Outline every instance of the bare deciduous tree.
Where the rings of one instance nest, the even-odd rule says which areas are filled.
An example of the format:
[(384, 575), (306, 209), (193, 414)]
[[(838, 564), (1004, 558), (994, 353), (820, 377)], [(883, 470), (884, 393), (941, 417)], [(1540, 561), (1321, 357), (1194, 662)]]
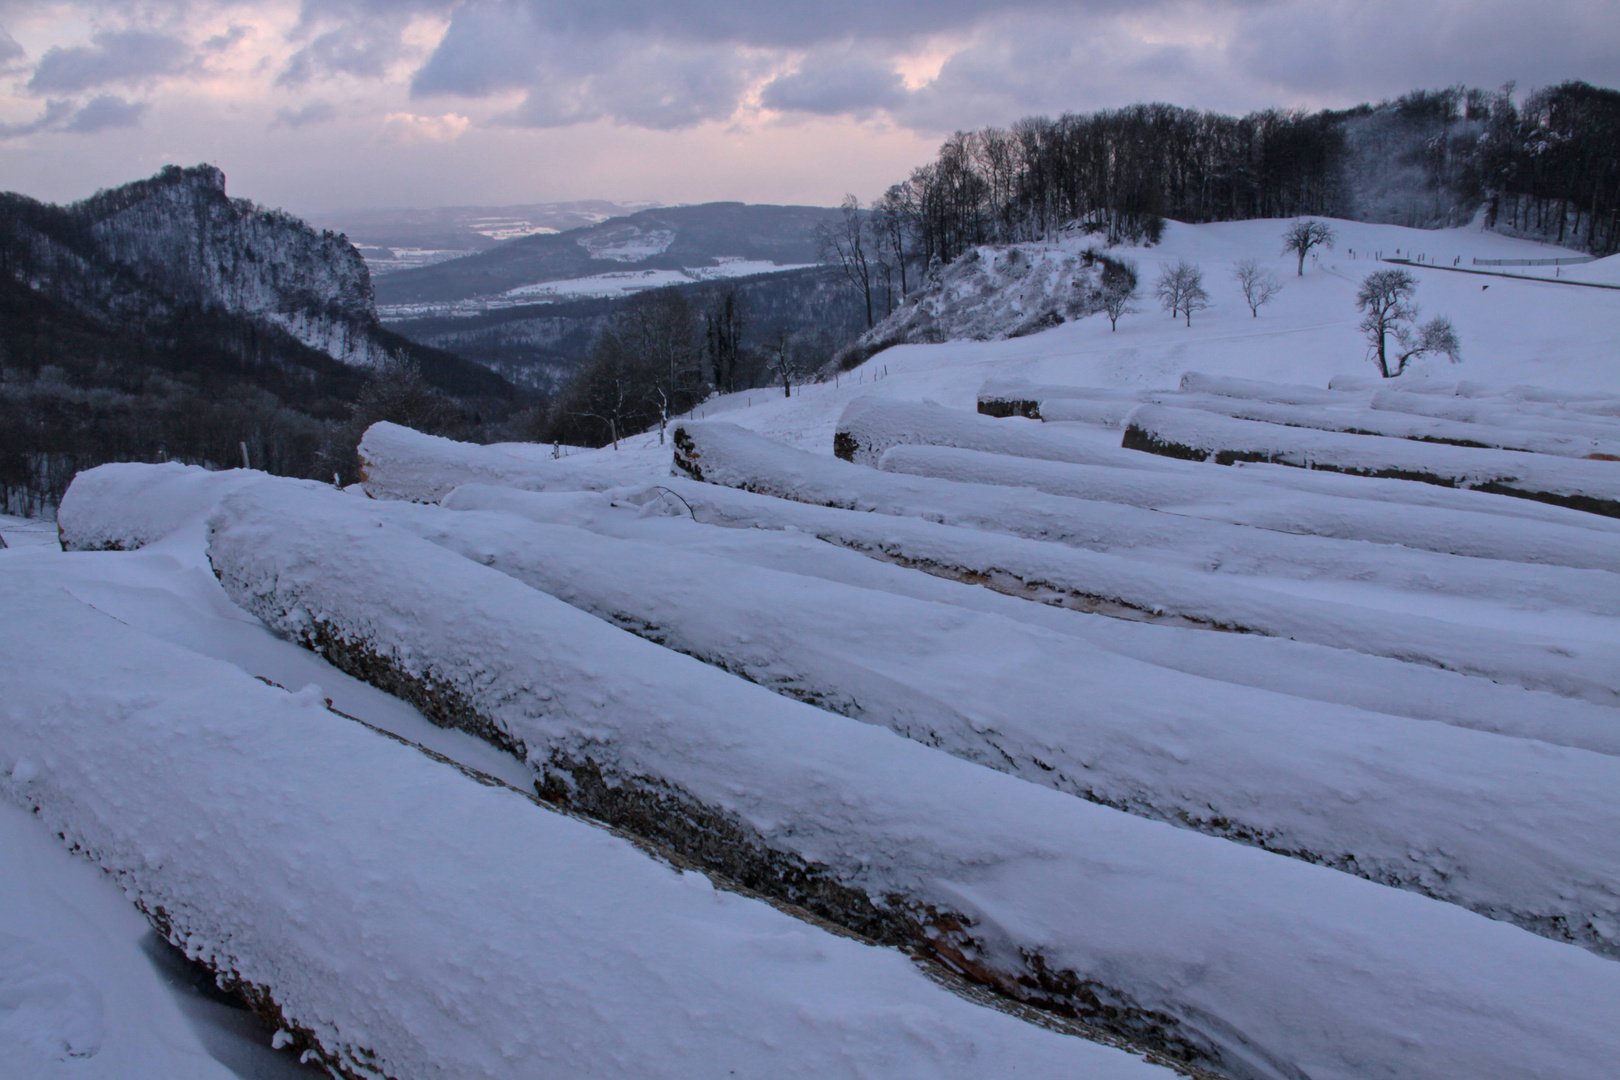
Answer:
[(1183, 259), (1172, 265), (1161, 268), (1161, 273), (1155, 285), (1155, 293), (1162, 307), (1173, 317), (1179, 314), (1185, 316), (1188, 327), (1193, 310), (1202, 310), (1209, 307), (1209, 297), (1202, 284), (1202, 271), (1198, 266)]
[(915, 193), (909, 185), (897, 184), (891, 186), (880, 199), (873, 203), (873, 224), (876, 236), (898, 276), (900, 296), (902, 300), (909, 294), (907, 262), (916, 258), (916, 254), (908, 245), (909, 238), (914, 229), (917, 212)]
[[(1383, 377), (1390, 378), (1401, 375), (1412, 360), (1427, 354), (1443, 354), (1453, 363), (1460, 363), (1460, 340), (1448, 318), (1439, 316), (1420, 326), (1416, 324), (1420, 311), (1414, 300), (1417, 281), (1408, 271), (1400, 269), (1374, 271), (1365, 278), (1357, 294), (1357, 306), (1365, 315), (1358, 328), (1367, 336), (1369, 358), (1375, 359)], [(1392, 336), (1396, 342), (1394, 361), (1390, 357), (1389, 340)]]
[(1320, 246), (1332, 249), (1336, 239), (1334, 231), (1328, 224), (1312, 219), (1293, 223), (1283, 234), (1284, 247), (1282, 252), (1296, 254), (1298, 259), (1298, 275), (1303, 276), (1303, 261), (1313, 248)]
[(1122, 315), (1141, 311), (1134, 303), (1139, 294), (1139, 283), (1137, 269), (1133, 263), (1110, 259), (1102, 263), (1100, 297), (1103, 310), (1110, 320), (1111, 332), (1117, 329), (1117, 321)]
[(1257, 317), (1259, 308), (1271, 302), (1282, 289), (1282, 285), (1270, 271), (1262, 268), (1257, 259), (1245, 259), (1236, 263), (1233, 268), (1232, 275), (1239, 285), (1253, 317)]
[(874, 325), (872, 296), (875, 270), (869, 244), (870, 227), (857, 198), (852, 194), (846, 196), (842, 204), (843, 220), (838, 226), (820, 225), (816, 227), (816, 236), (825, 262), (839, 267), (848, 285), (863, 297), (868, 330)]
[(587, 360), (555, 404), (559, 418), (594, 421), (601, 426), (600, 433), (615, 446), (625, 435), (657, 424), (662, 442), (669, 417), (685, 411), (704, 398), (708, 390), (694, 316), (685, 298), (675, 288), (639, 293), (600, 330)]

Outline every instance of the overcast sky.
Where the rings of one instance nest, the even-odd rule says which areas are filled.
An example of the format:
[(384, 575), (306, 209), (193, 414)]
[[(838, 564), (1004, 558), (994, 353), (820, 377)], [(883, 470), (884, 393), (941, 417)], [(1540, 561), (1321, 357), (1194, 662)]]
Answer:
[(520, 203), (580, 199), (835, 203), (847, 190), (869, 199), (927, 159), (950, 130), (1153, 100), (1240, 113), (1255, 108), (1340, 106), (1458, 82), (1493, 88), (1515, 79), (1521, 90), (1574, 78), (1620, 87), (1620, 0), (1002, 0), (708, 0), (113, 0), (49, 3), (0, 0), (0, 187), (60, 202), (152, 173), (166, 163), (215, 162), (227, 172), (232, 193), (308, 214), (342, 207)]

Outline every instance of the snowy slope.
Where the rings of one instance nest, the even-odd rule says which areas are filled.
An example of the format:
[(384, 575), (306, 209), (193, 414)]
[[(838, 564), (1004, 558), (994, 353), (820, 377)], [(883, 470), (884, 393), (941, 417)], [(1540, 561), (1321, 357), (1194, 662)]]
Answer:
[[(932, 985), (902, 957), (806, 927), (759, 901), (717, 891), (704, 877), (659, 864), (620, 837), (545, 809), (505, 786), (474, 783), (454, 769), (327, 711), (319, 686), (293, 693), (258, 682), (239, 669), (131, 631), (49, 585), (0, 572), (0, 595), (19, 620), (5, 631), (5, 649), (23, 665), (5, 674), (0, 793), (30, 808), (111, 874), (189, 954), (251, 989), (311, 1053), (352, 1074), (420, 1077), (570, 1075), (708, 1076), (717, 1068), (762, 1077), (783, 1055), (824, 1076), (1064, 1075), (1078, 1066), (1121, 1079), (1159, 1071), (1117, 1051), (1090, 1046), (958, 999)], [(83, 645), (82, 659), (47, 662), (50, 639), (66, 634)]]
[[(580, 614), (549, 606), (478, 563), (412, 543), (393, 523), (399, 512), (285, 481), (229, 495), (215, 521), (211, 555), (232, 590), (289, 630), (321, 626), (331, 655), (383, 656), (445, 706), (466, 702), (525, 746), (530, 763), (554, 773), (588, 745), (599, 768), (631, 792), (653, 778), (738, 818), (776, 845), (802, 853), (877, 896), (933, 896), (926, 912), (969, 909), (977, 965), (1017, 964), (1036, 946), (1052, 972), (1075, 969), (1116, 1003), (1109, 1022), (1162, 1027), (1164, 1010), (1177, 1019), (1170, 1045), (1215, 1047), (1222, 1068), (1238, 1076), (1351, 1075), (1369, 1058), (1408, 1075), (1443, 1075), (1456, 1060), (1479, 1060), (1470, 1015), (1504, 1016), (1498, 976), (1479, 970), (1477, 960), (1529, 935), (1498, 939), (1487, 923), (1443, 904), (1405, 908), (1391, 889), (1086, 805), (779, 699), (660, 651)], [(1271, 974), (1324, 964), (1320, 948), (1350, 930), (1357, 955), (1378, 954), (1375, 977), (1307, 998), (1278, 993), (1293, 980)], [(1557, 967), (1559, 980), (1599, 977), (1581, 993), (1605, 1002), (1620, 968), (1594, 958), (1590, 969), (1565, 969), (1569, 948), (1541, 942), (1517, 962), (1524, 971)], [(1488, 1048), (1494, 1057), (1557, 1053), (1538, 1038), (1525, 1050), (1512, 1045), (1551, 1021), (1538, 1015)], [(1428, 1050), (1391, 1046), (1388, 1025), (1397, 1015), (1400, 1030), (1422, 1029)], [(666, 811), (676, 837), (704, 814)], [(1416, 1014), (1407, 989), (1414, 979), (1433, 996)], [(1353, 1026), (1310, 1018), (1319, 1009), (1356, 1017)], [(1377, 943), (1408, 924), (1396, 952)], [(1419, 940), (1429, 942), (1415, 969), (1407, 951)], [(588, 769), (574, 798), (593, 800)], [(1177, 958), (1205, 954), (1194, 975)], [(1555, 1024), (1564, 1040), (1589, 1025)], [(1454, 948), (1459, 954), (1442, 962), (1432, 950)], [(1325, 915), (1333, 928), (1300, 925)], [(1260, 877), (1274, 884), (1248, 892)]]
[[(107, 725), (122, 701), (164, 700), (162, 657), (116, 678), (70, 666), (100, 634), (59, 605), (89, 604), (121, 621), (116, 649), (184, 648), (291, 688), (317, 682), (341, 709), (518, 784), (572, 776), (576, 806), (614, 812), (593, 774), (688, 796), (800, 861), (837, 884), (967, 917), (943, 935), (970, 975), (1035, 1000), (1058, 984), (1008, 984), (1031, 955), (1090, 988), (1092, 1019), (1235, 1077), (1586, 1077), (1608, 1072), (1620, 963), (1438, 901), (1162, 822), (1267, 830), (1298, 855), (1353, 851), (1387, 881), (1411, 884), (1378, 859), (1413, 859), (1439, 891), (1481, 908), (1479, 868), (1511, 852), (1492, 888), (1538, 889), (1565, 906), (1534, 927), (1599, 948), (1620, 932), (1611, 909), (1583, 901), (1607, 889), (1604, 826), (1620, 807), (1608, 770), (1620, 745), (1620, 623), (1610, 590), (1619, 520), (1505, 495), (1259, 464), (1226, 467), (1121, 449), (1122, 424), (1143, 403), (1196, 393), (1204, 416), (1253, 414), (1329, 428), (1319, 409), (1389, 432), (1551, 450), (1607, 445), (1620, 419), (1620, 370), (1611, 362), (1620, 291), (1441, 269), (1453, 259), (1547, 257), (1560, 251), (1472, 229), (1425, 232), (1337, 221), (1338, 244), (1296, 276), (1278, 241), (1284, 222), (1169, 227), (1160, 246), (1124, 251), (1150, 284), (1161, 262), (1198, 261), (1215, 304), (1186, 326), (1158, 312), (1074, 319), (1039, 334), (888, 349), (830, 383), (714, 397), (686, 419), (739, 425), (771, 441), (732, 440), (731, 477), (772, 496), (671, 476), (672, 447), (651, 434), (555, 461), (548, 447), (468, 447), (381, 425), (366, 435), (366, 493), (447, 507), (387, 506), (296, 483), (272, 500), (253, 476), (154, 469), (92, 474), (62, 508), (64, 534), (80, 553), (11, 544), (0, 559), (39, 593), (38, 634), (17, 637), (7, 706), (35, 718), (0, 740), (38, 740), (46, 722), (92, 749), (52, 769), (62, 821), (96, 804), (96, 785), (144, 801), (214, 798), (205, 787), (154, 788)], [(1425, 315), (1449, 315), (1463, 340), (1463, 365), (1425, 362), (1398, 381), (1373, 379), (1352, 300), (1360, 277), (1397, 252), (1412, 263)], [(293, 633), (306, 616), (387, 657), (404, 682), (349, 656), (344, 666), (454, 719), (410, 681), (427, 672), (530, 753), (524, 764), (277, 638), (232, 598)], [(792, 1054), (885, 1075), (948, 1075), (952, 1066), (933, 1035), (899, 1045), (880, 1028), (784, 1021)], [(502, 1038), (628, 1047), (604, 1074), (654, 1073), (607, 1004), (548, 1029), (531, 1009)], [(987, 382), (1085, 389), (1063, 401), (1079, 424), (990, 419), (974, 412)], [(745, 989), (752, 1009), (803, 1009), (847, 993), (775, 959)], [(438, 872), (400, 875), (411, 859), (468, 860), (489, 849), (437, 826), (378, 879), (432, 885)], [(1285, 290), (1254, 319), (1226, 273), (1239, 258), (1260, 258)], [(921, 997), (964, 1046), (1045, 1046)], [(747, 1021), (675, 1040), (691, 1062), (754, 1053)], [(199, 926), (243, 944), (274, 924), (215, 898), (194, 911)], [(156, 820), (108, 811), (94, 817), (110, 847), (147, 861)], [(579, 872), (605, 910), (652, 864), (641, 855)], [(594, 925), (571, 956), (671, 957)], [(403, 983), (399, 1003), (471, 987), (452, 963)], [(315, 988), (347, 1010), (371, 998), (363, 964)], [(374, 750), (323, 727), (309, 737), (371, 776)], [(418, 1070), (465, 1069), (482, 1050), (437, 1042)], [(517, 874), (512, 883), (576, 912), (591, 896)], [(390, 758), (387, 769), (459, 806), (464, 791)], [(218, 802), (219, 834), (250, 836), (252, 809)], [(975, 300), (985, 317), (1017, 314), (1017, 290)], [(282, 981), (298, 989), (326, 968), (299, 955)], [(421, 944), (462, 956), (453, 919)], [(1589, 486), (1609, 484), (1620, 464), (1582, 460)], [(288, 721), (289, 733), (336, 720), (316, 707)], [(211, 568), (200, 518), (221, 505)], [(240, 703), (270, 691), (236, 683), (217, 700)], [(715, 941), (754, 916), (726, 907)], [(576, 978), (565, 1005), (604, 1001)], [(313, 864), (369, 866), (355, 848)], [(624, 821), (652, 836), (681, 817)], [(326, 767), (315, 748), (298, 746), (305, 771)], [(359, 807), (351, 776), (328, 786)], [(1531, 453), (1541, 469), (1578, 459)], [(881, 1002), (913, 1002), (901, 981)], [(387, 922), (352, 924), (365, 941)]]

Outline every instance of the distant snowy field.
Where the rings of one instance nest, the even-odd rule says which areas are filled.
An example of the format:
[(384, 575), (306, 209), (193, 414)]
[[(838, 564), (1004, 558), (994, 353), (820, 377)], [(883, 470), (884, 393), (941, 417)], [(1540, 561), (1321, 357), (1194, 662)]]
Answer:
[[(548, 281), (517, 287), (497, 296), (450, 303), (430, 303), (378, 306), (379, 316), (393, 320), (431, 316), (471, 316), (510, 307), (554, 301), (619, 297), (647, 290), (697, 282), (784, 272), (808, 268), (809, 264), (779, 264), (766, 260), (751, 260), (739, 257), (720, 257), (715, 266), (674, 269), (649, 269), (612, 272), (580, 278)], [(629, 261), (659, 252), (614, 248), (609, 255), (596, 255)]]
[[(1380, 412), (1412, 424), (1452, 414), (1543, 441), (1620, 438), (1620, 291), (1565, 282), (1620, 283), (1620, 258), (1556, 268), (1474, 264), (1579, 254), (1472, 229), (1423, 231), (1346, 222), (1298, 277), (1275, 220), (1167, 228), (1161, 245), (1109, 252), (1137, 262), (1145, 296), (1113, 333), (1100, 315), (1018, 339), (893, 347), (832, 382), (717, 396), (686, 417), (680, 472), (671, 430), (552, 460), (550, 447), (469, 447), (376, 428), (362, 448), (371, 500), (249, 474), (107, 467), (63, 504), (69, 544), (132, 549), (58, 551), (55, 525), (0, 517), (0, 592), (16, 611), (0, 648), (38, 660), (0, 668), (0, 861), (25, 873), (0, 876), (0, 1056), (29, 1077), (313, 1075), (238, 1013), (211, 1011), (161, 967), (131, 897), (190, 921), (189, 951), (268, 986), (295, 1029), (352, 1066), (354, 1046), (409, 1074), (530, 1075), (538, 1063), (606, 1076), (790, 1075), (883, 1076), (1172, 1076), (1160, 1064), (965, 1002), (902, 961), (655, 863), (615, 837), (454, 773), (321, 708), (321, 703), (509, 785), (594, 813), (592, 774), (731, 816), (744, 850), (793, 858), (859, 893), (971, 918), (978, 940), (947, 921), (931, 930), (948, 966), (996, 984), (1032, 954), (1121, 1002), (1111, 1033), (1237, 1080), (1600, 1076), (1620, 1050), (1620, 756), (1620, 519), (1503, 495), (1260, 464), (1227, 467), (1120, 449), (1123, 416), (1158, 391), (1156, 409), (1221, 405), (1178, 395), (1188, 372), (1325, 389), (1373, 377), (1353, 297), (1379, 255), (1410, 260), (1424, 316), (1448, 315), (1461, 337), (1463, 364), (1427, 358), (1394, 382), (1430, 413)], [(987, 381), (1120, 392), (1088, 422), (983, 419), (974, 410)], [(682, 280), (784, 269), (735, 259), (705, 270), (628, 272), (513, 289), (511, 300), (614, 295)], [(1152, 308), (1152, 280), (1178, 258), (1200, 264), (1213, 306), (1184, 323)], [(447, 727), (288, 639), (346, 648), (348, 670), (481, 718), (483, 739)], [(832, 461), (839, 421), (855, 401), (903, 447), (858, 466)], [(1253, 318), (1229, 272), (1250, 257), (1275, 272), (1283, 291)], [(1597, 491), (1620, 482), (1620, 462), (1530, 453)], [(457, 834), (443, 823), (484, 815), (533, 863)], [(1378, 385), (1305, 410), (1361, 418)], [(483, 917), (505, 926), (500, 949), (469, 959)], [(492, 971), (535, 998), (513, 1002), (484, 984)], [(385, 802), (407, 773), (426, 803)], [(322, 730), (344, 759), (321, 761)]]

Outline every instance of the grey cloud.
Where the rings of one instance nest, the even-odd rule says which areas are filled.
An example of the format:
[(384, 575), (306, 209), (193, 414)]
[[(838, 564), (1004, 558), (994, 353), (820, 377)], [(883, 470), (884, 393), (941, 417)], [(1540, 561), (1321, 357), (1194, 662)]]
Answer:
[[(769, 108), (827, 114), (899, 107), (907, 100), (900, 78), (881, 54), (901, 42), (984, 21), (985, 5), (971, 0), (912, 0), (883, 4), (862, 0), (826, 0), (817, 4), (726, 0), (677, 6), (655, 0), (506, 0), (468, 3), (455, 9), (445, 36), (412, 81), (412, 94), (481, 97), (513, 90), (528, 90), (526, 102), (507, 119), (522, 125), (548, 127), (604, 118), (666, 130), (732, 115), (749, 81), (767, 69), (759, 51), (812, 47), (800, 72), (771, 81), (765, 92)], [(996, 11), (1114, 12), (1130, 6), (1127, 0), (1013, 0)], [(852, 51), (851, 40), (867, 42), (864, 52)]]
[(311, 125), (329, 122), (337, 118), (338, 112), (335, 106), (325, 101), (315, 101), (298, 109), (284, 108), (278, 110), (276, 114), (275, 126), (295, 129)]
[(659, 130), (673, 130), (732, 115), (754, 73), (755, 62), (723, 46), (675, 48), (658, 42), (613, 42), (556, 51), (572, 55), (555, 57), (531, 84), (524, 102), (503, 120), (517, 126), (550, 127), (607, 119)]
[(484, 9), (497, 6), (523, 10), (534, 24), (550, 33), (591, 38), (622, 34), (691, 41), (726, 42), (757, 46), (799, 49), (851, 37), (903, 41), (978, 24), (988, 15), (1027, 12), (1109, 13), (1160, 6), (1165, 0), (1004, 0), (992, 7), (979, 0), (892, 0), (883, 4), (865, 0), (773, 0), (712, 0), (699, 4), (672, 4), (664, 0), (509, 0), (501, 4), (468, 4), (457, 9), (453, 19), (478, 18)]
[(249, 36), (251, 32), (247, 26), (233, 25), (228, 29), (226, 33), (213, 36), (205, 40), (201, 46), (201, 50), (206, 53), (215, 54), (222, 52), (232, 47)]
[(1513, 78), (1522, 86), (1543, 85), (1577, 77), (1611, 86), (1620, 81), (1620, 23), (1612, 0), (1568, 0), (1555, 4), (1525, 5), (1514, 0), (1475, 0), (1466, 4), (1416, 5), (1396, 0), (1340, 0), (1332, 4), (1299, 5), (1249, 12), (1240, 21), (1233, 54), (1234, 65), (1250, 77), (1284, 90), (1344, 98), (1379, 98), (1416, 87), (1464, 83), (1492, 87)]
[(812, 53), (796, 72), (775, 78), (762, 89), (762, 103), (766, 108), (829, 115), (898, 108), (908, 97), (901, 78), (891, 64), (882, 59), (855, 54), (848, 48)]
[(15, 124), (0, 124), (0, 139), (18, 138), (59, 127), (71, 117), (75, 111), (73, 103), (68, 101), (54, 100), (47, 102), (44, 111), (40, 117), (33, 121)]
[(542, 68), (551, 66), (549, 38), (527, 9), (515, 4), (473, 5), (458, 12), (432, 55), (413, 78), (412, 93), (421, 95), (446, 94), (479, 97), (529, 84), (542, 78)]
[(74, 93), (116, 82), (135, 82), (183, 71), (190, 61), (191, 48), (176, 37), (134, 29), (97, 33), (88, 46), (52, 47), (42, 57), (28, 85), (29, 90), (38, 93)]
[(4, 28), (0, 26), (0, 73), (15, 69), (21, 62), (26, 60), (26, 52)]
[(45, 132), (64, 132), (80, 134), (91, 134), (110, 129), (136, 127), (149, 106), (141, 102), (129, 102), (115, 95), (104, 95), (93, 99), (81, 108), (66, 100), (48, 100), (41, 116), (33, 121), (19, 124), (0, 124), (0, 139), (17, 138)]
[(105, 95), (93, 99), (75, 113), (59, 130), (81, 134), (91, 134), (111, 129), (136, 127), (149, 106), (143, 102), (129, 102), (119, 96)]
[(510, 90), (527, 90), (524, 102), (503, 120), (527, 127), (557, 127), (605, 118), (660, 130), (678, 129), (734, 113), (749, 82), (763, 71), (762, 63), (732, 44), (674, 41), (645, 35), (613, 34), (602, 37), (551, 31), (523, 4), (481, 5), (458, 15), (430, 59), (414, 76), (411, 92), (419, 96), (442, 94), (479, 97)]
[(400, 26), (386, 20), (377, 23), (365, 22), (345, 26), (319, 34), (292, 56), (276, 83), (281, 86), (298, 86), (317, 78), (341, 74), (374, 78), (380, 76), (401, 54)]

